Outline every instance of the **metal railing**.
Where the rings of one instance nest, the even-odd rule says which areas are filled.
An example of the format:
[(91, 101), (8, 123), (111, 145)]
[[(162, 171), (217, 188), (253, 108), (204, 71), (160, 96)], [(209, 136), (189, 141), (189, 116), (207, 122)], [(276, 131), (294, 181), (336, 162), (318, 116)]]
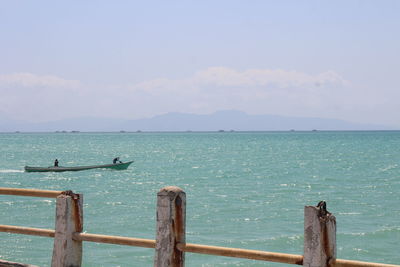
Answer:
[(184, 266), (184, 252), (195, 253), (275, 262), (307, 266), (366, 267), (400, 267), (400, 265), (386, 264), (336, 259), (336, 221), (334, 216), (326, 210), (324, 203), (315, 207), (309, 206), (305, 208), (305, 236), (304, 240), (305, 254), (300, 255), (253, 250), (185, 243), (186, 194), (178, 187), (168, 187), (161, 189), (157, 196), (157, 235), (155, 240), (118, 236), (82, 233), (82, 217), (82, 196), (71, 191), (57, 191), (9, 188), (0, 188), (0, 195), (8, 195), (53, 198), (57, 198), (56, 209), (56, 230), (6, 225), (0, 225), (0, 232), (38, 236), (54, 238), (54, 246), (52, 262), (53, 267), (74, 265), (81, 266), (82, 256), (82, 241), (150, 248), (155, 249), (155, 255), (154, 266)]

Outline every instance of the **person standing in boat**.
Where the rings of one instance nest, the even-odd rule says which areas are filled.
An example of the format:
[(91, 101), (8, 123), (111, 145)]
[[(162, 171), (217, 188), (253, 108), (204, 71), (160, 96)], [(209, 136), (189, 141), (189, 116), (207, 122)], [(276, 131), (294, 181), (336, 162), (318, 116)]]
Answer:
[(58, 163), (58, 159), (55, 159), (54, 163), (54, 167), (58, 167), (59, 161)]
[(113, 164), (120, 163), (122, 163), (122, 161), (120, 161), (119, 157), (117, 157), (113, 159)]

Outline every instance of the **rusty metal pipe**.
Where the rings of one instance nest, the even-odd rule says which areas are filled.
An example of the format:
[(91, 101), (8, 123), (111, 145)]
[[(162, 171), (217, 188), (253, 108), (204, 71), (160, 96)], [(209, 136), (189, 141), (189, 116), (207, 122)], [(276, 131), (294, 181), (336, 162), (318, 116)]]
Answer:
[(257, 260), (285, 263), (291, 264), (302, 265), (303, 259), (302, 255), (279, 253), (262, 251), (223, 247), (192, 244), (187, 243), (187, 244), (178, 243), (177, 248), (182, 251), (187, 252), (197, 253), (231, 257), (242, 258)]
[(155, 240), (146, 239), (134, 238), (124, 237), (120, 236), (98, 235), (100, 234), (78, 233), (74, 233), (73, 235), (73, 239), (79, 241), (86, 241), (91, 242), (104, 243), (122, 245), (133, 246), (149, 248), (155, 248)]
[(12, 188), (8, 188), (0, 187), (0, 195), (6, 195), (25, 196), (38, 197), (51, 198), (55, 198), (64, 192), (62, 191), (40, 190), (34, 189), (28, 189)]
[(360, 261), (346, 260), (340, 259), (336, 259), (336, 260), (331, 262), (329, 266), (334, 267), (399, 267), (400, 265), (385, 264), (379, 263), (364, 262)]
[(5, 225), (0, 225), (0, 232), (5, 232), (19, 234), (30, 235), (46, 237), (50, 237), (54, 238), (55, 234), (55, 230), (47, 229), (32, 228), (26, 227), (17, 226)]

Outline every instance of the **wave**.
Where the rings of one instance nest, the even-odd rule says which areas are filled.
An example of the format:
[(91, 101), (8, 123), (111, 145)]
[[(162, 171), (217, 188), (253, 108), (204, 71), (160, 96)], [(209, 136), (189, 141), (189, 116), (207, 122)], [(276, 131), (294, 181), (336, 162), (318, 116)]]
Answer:
[(389, 165), (384, 168), (380, 168), (379, 171), (384, 172), (394, 169), (398, 168), (398, 165), (396, 164), (393, 164)]
[(385, 227), (378, 229), (373, 230), (366, 232), (359, 232), (343, 233), (344, 235), (357, 236), (375, 236), (375, 237), (391, 235), (395, 234), (400, 233), (400, 227), (396, 226), (388, 226), (390, 227)]
[(0, 173), (20, 173), (24, 172), (23, 170), (19, 170), (5, 169), (0, 169)]

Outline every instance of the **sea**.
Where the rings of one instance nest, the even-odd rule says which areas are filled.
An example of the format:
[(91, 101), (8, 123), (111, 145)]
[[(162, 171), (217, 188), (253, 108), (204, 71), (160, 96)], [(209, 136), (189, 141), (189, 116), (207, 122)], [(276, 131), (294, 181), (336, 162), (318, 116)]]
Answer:
[[(191, 243), (303, 255), (304, 221), (304, 207), (326, 201), (328, 210), (337, 218), (337, 258), (381, 263), (400, 264), (400, 131), (371, 131), (343, 132), (339, 131), (233, 132), (179, 132), (51, 133), (0, 133), (0, 187), (24, 188), (50, 190), (71, 190), (84, 196), (84, 232), (98, 234), (155, 239), (157, 191), (166, 186), (178, 186), (186, 192), (186, 242)], [(50, 229), (54, 229), (55, 215), (55, 199), (0, 195), (0, 224)], [(83, 266), (153, 266), (154, 249), (84, 242), (83, 249)], [(53, 246), (53, 238), (4, 233), (0, 233), (0, 259), (43, 266), (50, 266)], [(135, 160), (129, 169), (121, 171), (98, 169), (76, 172), (48, 173), (27, 173), (23, 171), (24, 166), (51, 166), (57, 157), (60, 166), (111, 164), (115, 156), (124, 161)], [(190, 253), (186, 253), (186, 266), (292, 266), (285, 264)]]

